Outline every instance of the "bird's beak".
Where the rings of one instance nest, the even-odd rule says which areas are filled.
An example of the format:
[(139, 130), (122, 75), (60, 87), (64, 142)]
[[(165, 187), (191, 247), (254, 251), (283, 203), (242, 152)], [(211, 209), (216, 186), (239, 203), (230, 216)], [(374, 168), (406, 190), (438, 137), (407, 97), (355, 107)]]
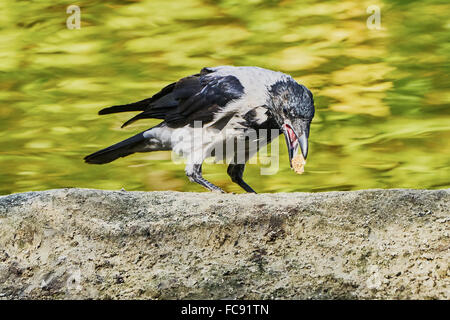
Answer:
[(282, 126), (282, 130), (284, 134), (286, 140), (287, 148), (288, 146), (289, 160), (292, 168), (292, 160), (297, 153), (300, 147), (304, 159), (306, 159), (308, 154), (308, 140), (306, 135), (304, 131), (299, 137), (298, 135), (291, 125), (285, 122)]

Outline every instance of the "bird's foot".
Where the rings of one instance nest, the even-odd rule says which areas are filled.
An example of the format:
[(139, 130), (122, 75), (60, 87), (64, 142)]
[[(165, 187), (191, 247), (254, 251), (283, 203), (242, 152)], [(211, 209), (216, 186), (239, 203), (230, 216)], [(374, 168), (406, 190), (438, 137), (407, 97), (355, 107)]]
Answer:
[(197, 183), (201, 185), (205, 188), (213, 192), (225, 193), (225, 191), (220, 188), (221, 187), (216, 186), (202, 177), (201, 166), (202, 165), (195, 164), (195, 165), (187, 167), (186, 168), (186, 174), (190, 180)]

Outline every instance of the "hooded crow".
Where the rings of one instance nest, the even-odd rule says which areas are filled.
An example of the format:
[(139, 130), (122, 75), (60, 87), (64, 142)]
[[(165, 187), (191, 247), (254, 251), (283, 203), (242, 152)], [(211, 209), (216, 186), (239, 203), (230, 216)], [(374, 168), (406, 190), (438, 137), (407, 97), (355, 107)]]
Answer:
[[(232, 180), (248, 192), (256, 192), (242, 179), (246, 162), (263, 146), (271, 141), (280, 134), (284, 134), (288, 149), (290, 164), (299, 149), (306, 160), (308, 153), (308, 142), (310, 126), (315, 111), (312, 93), (304, 86), (299, 84), (289, 75), (257, 67), (243, 67), (221, 66), (212, 68), (204, 68), (197, 74), (183, 78), (165, 87), (150, 98), (124, 105), (108, 107), (99, 111), (100, 115), (123, 112), (137, 111), (141, 112), (124, 123), (124, 127), (140, 119), (153, 118), (163, 120), (160, 124), (123, 141), (89, 155), (83, 159), (89, 164), (104, 164), (137, 152), (145, 152), (165, 150), (171, 150), (187, 159), (185, 171), (189, 179), (212, 191), (224, 191), (202, 177), (202, 164), (207, 157), (214, 156), (218, 159), (229, 158), (228, 173)], [(229, 152), (223, 156), (223, 149), (230, 140), (235, 148), (231, 153), (231, 162)], [(243, 157), (239, 156), (239, 147), (235, 146), (241, 146)], [(255, 147), (249, 141), (259, 141)], [(250, 131), (255, 133), (254, 137), (247, 135)], [(200, 129), (200, 135), (196, 134), (196, 129)], [(268, 134), (261, 135), (264, 130)]]

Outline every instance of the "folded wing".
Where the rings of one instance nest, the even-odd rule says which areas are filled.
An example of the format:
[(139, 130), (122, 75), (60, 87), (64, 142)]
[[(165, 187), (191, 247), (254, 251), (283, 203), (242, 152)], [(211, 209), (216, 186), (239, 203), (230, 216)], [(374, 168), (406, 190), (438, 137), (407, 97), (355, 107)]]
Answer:
[(134, 111), (140, 111), (142, 112), (124, 123), (122, 128), (140, 119), (151, 118), (164, 119), (169, 127), (181, 127), (187, 125), (193, 125), (194, 121), (200, 121), (207, 123), (213, 120), (215, 114), (223, 109), (230, 101), (238, 99), (242, 97), (244, 93), (244, 89), (237, 77), (231, 75), (221, 76), (216, 76), (211, 69), (205, 68), (198, 74), (187, 77), (180, 80), (167, 86), (150, 98), (133, 103), (119, 106), (114, 106), (100, 110), (99, 114), (105, 114)]

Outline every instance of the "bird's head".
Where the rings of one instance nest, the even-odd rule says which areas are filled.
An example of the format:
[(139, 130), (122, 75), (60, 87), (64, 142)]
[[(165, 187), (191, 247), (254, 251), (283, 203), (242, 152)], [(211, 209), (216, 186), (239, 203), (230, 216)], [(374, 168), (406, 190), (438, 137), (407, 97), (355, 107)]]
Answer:
[(292, 160), (300, 148), (303, 156), (306, 160), (308, 153), (308, 141), (310, 129), (310, 124), (314, 116), (315, 111), (313, 97), (312, 93), (304, 86), (290, 78), (286, 80), (277, 82), (270, 88), (271, 104), (270, 106), (271, 112), (280, 129), (284, 134), (288, 148), (290, 164), (292, 168)]

